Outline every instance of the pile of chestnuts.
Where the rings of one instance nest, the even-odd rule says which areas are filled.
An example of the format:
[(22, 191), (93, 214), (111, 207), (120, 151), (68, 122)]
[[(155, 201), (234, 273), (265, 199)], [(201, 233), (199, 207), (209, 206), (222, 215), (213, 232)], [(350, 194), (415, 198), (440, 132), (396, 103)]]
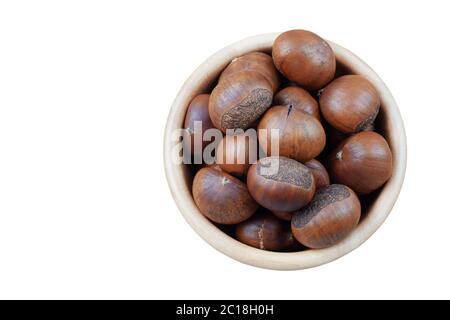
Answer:
[[(383, 136), (375, 131), (381, 102), (379, 93), (372, 83), (362, 76), (336, 72), (336, 58), (330, 45), (316, 34), (303, 30), (291, 30), (281, 34), (275, 39), (271, 53), (254, 52), (235, 58), (222, 72), (211, 92), (199, 95), (192, 100), (186, 113), (184, 127), (192, 139), (188, 146), (201, 156), (208, 144), (215, 143), (213, 163), (192, 166), (195, 174), (192, 187), (193, 198), (200, 212), (220, 228), (239, 241), (255, 248), (273, 251), (294, 251), (325, 248), (337, 244), (354, 230), (361, 218), (362, 207), (360, 200), (383, 186), (391, 176), (393, 168), (393, 157), (388, 143)], [(208, 129), (215, 129), (220, 132), (220, 138), (212, 142), (203, 137)], [(257, 157), (251, 155), (252, 146), (257, 146)], [(194, 148), (194, 141), (200, 137), (200, 147)], [(250, 129), (256, 132), (255, 136), (245, 134)], [(194, 126), (195, 121), (201, 123), (201, 130)]]

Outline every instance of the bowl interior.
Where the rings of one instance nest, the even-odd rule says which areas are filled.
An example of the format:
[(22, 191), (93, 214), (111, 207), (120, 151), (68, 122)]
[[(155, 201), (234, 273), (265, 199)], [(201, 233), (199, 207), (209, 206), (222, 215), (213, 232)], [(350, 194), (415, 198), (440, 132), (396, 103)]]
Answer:
[(406, 164), (406, 140), (402, 120), (394, 100), (386, 86), (374, 71), (361, 60), (349, 51), (329, 41), (335, 53), (337, 60), (337, 70), (336, 75), (351, 74), (361, 74), (370, 80), (380, 92), (381, 98), (381, 105), (380, 112), (375, 123), (376, 131), (382, 134), (390, 145), (394, 159), (394, 170), (393, 175), (383, 188), (371, 194), (360, 198), (363, 210), (361, 220), (357, 228), (345, 239), (335, 246), (324, 249), (285, 253), (265, 251), (254, 248), (241, 243), (229, 235), (232, 229), (225, 226), (217, 226), (204, 217), (199, 211), (193, 201), (191, 191), (192, 182), (196, 169), (191, 165), (177, 164), (172, 161), (172, 150), (177, 141), (173, 139), (172, 134), (173, 130), (182, 128), (185, 114), (191, 100), (197, 95), (203, 93), (209, 93), (215, 85), (221, 72), (233, 58), (252, 51), (260, 51), (271, 53), (271, 47), (277, 34), (267, 34), (246, 39), (229, 46), (219, 51), (202, 64), (191, 76), (180, 91), (172, 107), (166, 127), (165, 148), (165, 166), (167, 178), (174, 198), (184, 217), (197, 233), (215, 248), (233, 258), (245, 263), (260, 267), (285, 270), (309, 268), (332, 261), (353, 250), (370, 237), (387, 217), (399, 193), (405, 172)]

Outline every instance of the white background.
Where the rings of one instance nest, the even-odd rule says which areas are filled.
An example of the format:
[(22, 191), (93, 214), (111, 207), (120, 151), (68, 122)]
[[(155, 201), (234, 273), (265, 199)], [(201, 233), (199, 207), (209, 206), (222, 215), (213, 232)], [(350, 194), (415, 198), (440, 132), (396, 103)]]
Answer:
[[(450, 280), (449, 139), (450, 106), (449, 101), (450, 50), (448, 42), (449, 19), (447, 1), (236, 1), (2, 1), (0, 5), (0, 298), (293, 298), (450, 298)], [(391, 89), (403, 115), (408, 137), (408, 169), (404, 186), (391, 216), (373, 237), (357, 250), (335, 262), (315, 269), (291, 272), (276, 272), (243, 265), (221, 254), (204, 242), (185, 222), (172, 200), (164, 174), (162, 157), (164, 125), (172, 102), (183, 82), (202, 61), (224, 46), (248, 36), (295, 28), (309, 29), (350, 49), (373, 67)]]

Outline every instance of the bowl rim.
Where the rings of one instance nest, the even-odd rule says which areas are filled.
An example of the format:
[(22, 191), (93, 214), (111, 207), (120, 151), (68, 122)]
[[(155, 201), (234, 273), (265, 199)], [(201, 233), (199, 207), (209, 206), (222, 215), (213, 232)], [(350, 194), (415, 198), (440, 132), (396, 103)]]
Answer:
[(186, 179), (182, 165), (174, 163), (172, 159), (173, 148), (176, 143), (172, 133), (183, 126), (184, 116), (189, 103), (195, 95), (205, 92), (210, 83), (216, 80), (221, 70), (234, 58), (252, 51), (270, 51), (274, 40), (281, 33), (270, 33), (249, 37), (234, 43), (218, 51), (201, 64), (184, 83), (173, 103), (168, 116), (164, 137), (164, 164), (167, 181), (173, 197), (182, 215), (192, 228), (208, 243), (217, 250), (230, 257), (246, 264), (267, 269), (282, 270), (294, 270), (310, 268), (325, 264), (335, 260), (358, 248), (361, 244), (371, 237), (387, 218), (395, 203), (401, 189), (405, 175), (407, 159), (407, 145), (405, 129), (398, 107), (390, 91), (382, 80), (364, 61), (348, 50), (330, 41), (327, 41), (335, 53), (337, 61), (349, 69), (354, 73), (363, 75), (375, 86), (380, 93), (383, 111), (389, 116), (385, 118), (386, 133), (393, 155), (393, 175), (380, 192), (366, 216), (352, 233), (339, 243), (329, 248), (289, 253), (274, 252), (257, 249), (246, 245), (225, 234), (200, 213), (194, 202), (190, 191), (186, 184)]

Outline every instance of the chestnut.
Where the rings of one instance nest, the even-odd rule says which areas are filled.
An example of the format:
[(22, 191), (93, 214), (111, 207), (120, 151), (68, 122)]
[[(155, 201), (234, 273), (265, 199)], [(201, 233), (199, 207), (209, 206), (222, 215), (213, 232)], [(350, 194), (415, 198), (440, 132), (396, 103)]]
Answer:
[(273, 215), (280, 219), (285, 221), (289, 221), (290, 222), (292, 218), (293, 212), (277, 211), (271, 211)]
[(329, 156), (329, 173), (336, 182), (344, 184), (350, 187), (358, 194), (367, 194), (379, 188), (391, 177), (393, 168), (393, 159), (391, 151), (387, 142), (381, 135), (372, 131), (364, 131), (356, 134), (342, 141)]
[(314, 33), (304, 30), (292, 30), (280, 34), (275, 40), (273, 45), (272, 54), (274, 61), (276, 67), (286, 78), (309, 90), (315, 90), (323, 88), (329, 82), (333, 79), (336, 69), (336, 61), (334, 53), (332, 49), (326, 41)]
[(237, 240), (248, 245), (259, 249), (273, 251), (285, 251), (295, 246), (296, 241), (293, 237), (289, 223), (280, 220), (268, 213), (265, 212), (260, 214), (255, 214), (254, 216), (247, 220), (238, 224), (235, 232)]
[(224, 78), (212, 91), (209, 102), (209, 112), (213, 125), (224, 132), (228, 129), (247, 129), (257, 119), (262, 115), (271, 104), (273, 96), (273, 91), (270, 82), (260, 73), (256, 71), (240, 71), (232, 74)]
[(318, 189), (325, 187), (329, 185), (330, 185), (330, 180), (329, 175), (325, 167), (320, 162), (315, 159), (313, 159), (305, 163), (305, 167), (306, 165), (310, 170), (312, 174), (315, 181), (316, 187)]
[(380, 97), (376, 89), (365, 77), (358, 75), (345, 75), (334, 80), (326, 87), (320, 97), (319, 101), (320, 109), (324, 118), (331, 126), (344, 133), (353, 133), (362, 131), (372, 124), (378, 114), (380, 106)]
[(222, 224), (235, 224), (246, 220), (256, 212), (259, 206), (250, 195), (245, 184), (238, 179), (224, 172), (216, 166), (209, 166), (199, 170), (194, 178), (192, 190), (194, 200), (201, 213), (214, 222)]
[(307, 206), (295, 212), (292, 218), (291, 225), (293, 236), (302, 244), (313, 249), (319, 249), (328, 247), (337, 243), (347, 236), (357, 225), (360, 219), (361, 211), (361, 206), (358, 198), (354, 192), (346, 186), (338, 184), (333, 184), (317, 191), (311, 203)]
[(246, 174), (251, 164), (257, 161), (258, 145), (256, 134), (239, 133), (241, 134), (227, 135), (220, 141), (216, 150), (216, 163), (225, 171), (237, 177), (242, 177)]
[[(309, 161), (319, 155), (325, 146), (326, 140), (325, 132), (320, 122), (315, 118), (301, 111), (296, 110), (291, 106), (273, 106), (263, 116), (260, 121), (258, 127), (258, 136), (261, 147), (268, 156), (272, 155), (278, 151), (279, 155), (291, 158), (301, 162)], [(273, 135), (272, 130), (278, 130), (278, 134)], [(278, 145), (280, 150), (271, 150)]]
[(273, 92), (275, 92), (278, 90), (280, 83), (280, 78), (277, 70), (274, 65), (272, 57), (270, 55), (260, 52), (252, 52), (233, 59), (231, 63), (226, 67), (219, 78), (219, 82), (228, 76), (234, 73), (241, 71), (248, 71), (248, 70), (260, 72), (271, 84)]
[(302, 164), (292, 159), (284, 157), (267, 157), (261, 159), (250, 167), (247, 176), (247, 185), (250, 193), (257, 202), (264, 207), (272, 211), (294, 211), (304, 206), (312, 200), (315, 190), (315, 183), (312, 174), (308, 168)]
[[(214, 127), (209, 115), (208, 109), (208, 105), (210, 96), (209, 94), (200, 94), (193, 99), (189, 105), (186, 113), (184, 123), (184, 127), (187, 131), (190, 136), (190, 151), (192, 155), (202, 157), (202, 153), (204, 149), (210, 142), (203, 140), (203, 135), (205, 131)], [(195, 145), (196, 140), (199, 148), (196, 151)], [(201, 124), (201, 127), (195, 125), (196, 122)], [(185, 144), (185, 148), (189, 146)]]
[(274, 96), (273, 103), (275, 105), (291, 105), (295, 109), (306, 113), (313, 116), (320, 121), (320, 116), (319, 107), (317, 101), (305, 90), (299, 87), (291, 86), (285, 88), (281, 90)]

